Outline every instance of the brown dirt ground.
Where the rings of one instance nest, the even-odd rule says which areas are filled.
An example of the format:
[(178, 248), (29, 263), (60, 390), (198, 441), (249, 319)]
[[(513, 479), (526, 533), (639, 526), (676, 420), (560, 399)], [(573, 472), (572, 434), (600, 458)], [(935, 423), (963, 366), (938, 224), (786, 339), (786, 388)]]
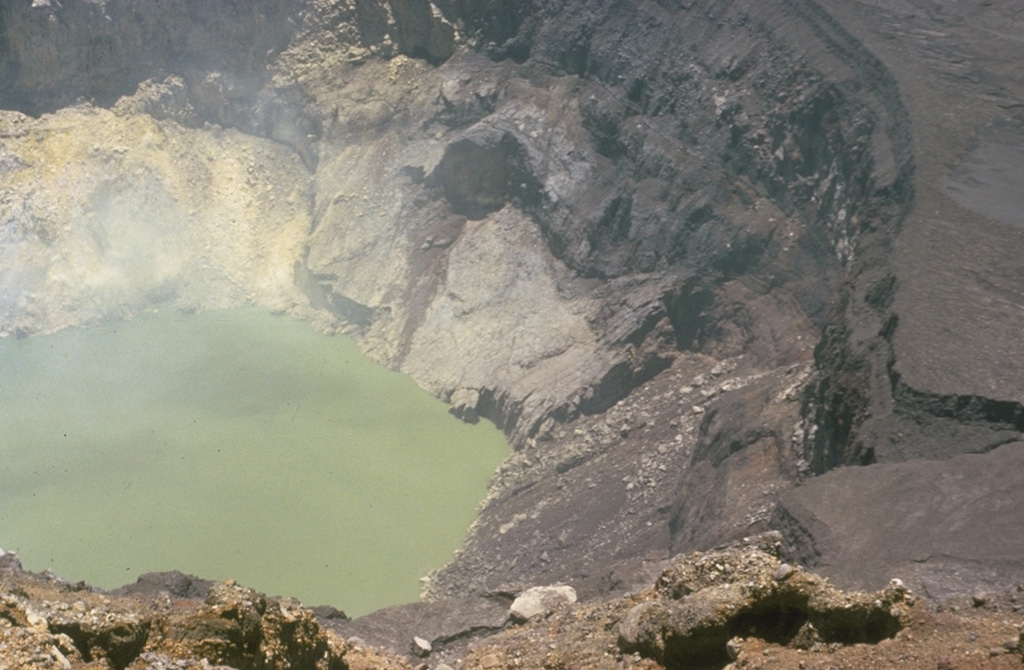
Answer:
[[(174, 639), (166, 631), (187, 629), (192, 616), (200, 628), (208, 624), (210, 607), (199, 600), (174, 598), (168, 595), (116, 597), (46, 574), (40, 575), (6, 567), (0, 571), (0, 669), (11, 670), (52, 668), (100, 670), (119, 666), (137, 670), (189, 670), (215, 667), (202, 658), (202, 641)], [(907, 609), (896, 637), (875, 644), (837, 645), (818, 644), (806, 651), (750, 638), (743, 641), (741, 652), (729, 668), (751, 670), (795, 669), (804, 670), (850, 670), (864, 668), (918, 668), (932, 670), (1006, 669), (1022, 667), (1024, 614), (1017, 601), (1024, 602), (1024, 584), (1005, 597), (937, 609), (920, 599)], [(618, 645), (618, 623), (634, 605), (657, 596), (653, 588), (631, 596), (562, 607), (545, 617), (463, 645), (453, 644), (424, 660), (406, 658), (388, 651), (341, 641), (330, 630), (311, 631), (308, 638), (326, 635), (334, 660), (330, 667), (358, 670), (436, 668), (445, 663), (456, 670), (534, 668), (550, 670), (635, 668), (650, 670), (665, 667), (651, 660), (621, 651)], [(144, 648), (125, 667), (100, 656), (86, 659), (68, 636), (54, 633), (53, 621), (76, 616), (98, 629), (109, 626), (116, 640), (123, 623), (148, 622), (149, 634)], [(268, 613), (282, 603), (293, 613), (299, 610), (296, 602), (268, 599)], [(264, 639), (263, 648), (285, 649), (288, 641)], [(248, 598), (254, 593), (228, 583), (220, 587)], [(291, 668), (299, 665), (278, 664), (260, 668)]]

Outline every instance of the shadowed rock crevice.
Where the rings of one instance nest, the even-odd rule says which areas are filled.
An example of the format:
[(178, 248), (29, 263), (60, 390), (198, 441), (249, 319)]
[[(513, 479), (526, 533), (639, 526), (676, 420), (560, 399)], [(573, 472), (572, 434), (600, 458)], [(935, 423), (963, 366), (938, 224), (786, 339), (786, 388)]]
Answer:
[(845, 610), (841, 613), (815, 611), (805, 594), (784, 593), (770, 596), (732, 614), (729, 620), (720, 624), (700, 625), (677, 631), (672, 629), (677, 625), (670, 619), (661, 624), (667, 628), (662, 641), (664, 648), (638, 646), (642, 653), (646, 652), (669, 669), (697, 668), (706, 670), (723, 668), (733, 660), (729, 652), (730, 640), (754, 637), (772, 644), (808, 649), (817, 644), (874, 644), (894, 636), (901, 628), (898, 618), (881, 607), (863, 605)]
[(444, 155), (436, 168), (427, 178), (427, 183), (440, 185), (454, 213), (477, 219), (501, 208), (510, 201), (525, 211), (534, 210), (543, 204), (542, 188), (528, 167), (523, 148), (517, 139), (510, 133), (471, 136), (457, 141), (447, 146)]
[(396, 26), (395, 38), (402, 52), (416, 58), (423, 58), (434, 64), (439, 64), (451, 56), (455, 47), (454, 27), (439, 14), (435, 15), (433, 4), (427, 0), (389, 0)]
[(92, 625), (88, 623), (71, 620), (66, 623), (52, 622), (51, 629), (57, 634), (67, 635), (81, 654), (84, 661), (89, 662), (105, 659), (115, 670), (122, 670), (135, 660), (145, 647), (152, 622), (127, 619), (104, 625)]
[(921, 413), (966, 424), (985, 424), (993, 430), (1024, 432), (1024, 407), (1021, 403), (1010, 400), (1001, 400), (971, 395), (942, 395), (916, 390), (903, 383), (898, 373), (893, 373), (894, 395), (900, 411), (911, 413)]
[(461, 20), (464, 24), (469, 37), (480, 44), (485, 51), (494, 58), (510, 57), (522, 60), (527, 57), (529, 48), (528, 44), (531, 27), (524, 24), (534, 19), (545, 3), (534, 0), (434, 0), (434, 4), (449, 21), (455, 22)]

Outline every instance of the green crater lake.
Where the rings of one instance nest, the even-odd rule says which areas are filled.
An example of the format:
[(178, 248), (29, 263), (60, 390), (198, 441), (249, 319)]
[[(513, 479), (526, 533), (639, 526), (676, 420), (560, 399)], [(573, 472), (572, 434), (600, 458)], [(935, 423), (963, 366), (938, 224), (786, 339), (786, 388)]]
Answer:
[(27, 570), (53, 569), (58, 575), (109, 589), (132, 581), (143, 572), (179, 570), (209, 579), (231, 578), (269, 594), (295, 596), (308, 605), (331, 604), (354, 616), (418, 598), (421, 576), (447, 562), (461, 543), (493, 472), (508, 451), (503, 435), (489, 423), (467, 425), (448, 414), (446, 406), (404, 377), (365, 358), (351, 339), (321, 335), (303, 322), (250, 309), (186, 315), (168, 311), (51, 335), (0, 339), (0, 548), (18, 551)]

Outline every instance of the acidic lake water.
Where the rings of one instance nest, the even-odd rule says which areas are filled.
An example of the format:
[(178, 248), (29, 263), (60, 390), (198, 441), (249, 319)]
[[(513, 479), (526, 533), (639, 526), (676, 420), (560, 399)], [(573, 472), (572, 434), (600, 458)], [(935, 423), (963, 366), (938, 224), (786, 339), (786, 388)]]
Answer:
[(457, 549), (486, 491), (487, 480), (508, 451), (502, 435), (490, 424), (467, 425), (448, 414), (445, 405), (407, 379), (364, 358), (350, 339), (324, 336), (303, 323), (252, 309), (190, 315), (162, 313), (44, 336), (0, 339), (0, 548), (18, 551), (27, 570), (51, 568), (63, 577), (109, 588), (134, 581), (143, 572), (176, 569), (210, 579), (231, 578), (269, 594), (295, 596), (308, 605), (332, 604), (354, 615), (417, 599), (422, 575), (444, 564)]

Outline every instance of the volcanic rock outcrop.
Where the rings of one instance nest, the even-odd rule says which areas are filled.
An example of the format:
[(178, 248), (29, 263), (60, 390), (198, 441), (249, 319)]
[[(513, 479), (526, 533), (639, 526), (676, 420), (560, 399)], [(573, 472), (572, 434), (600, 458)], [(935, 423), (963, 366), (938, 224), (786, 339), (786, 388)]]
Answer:
[(171, 0), (142, 9), (130, 0), (78, 3), (37, 0), (0, 7), (0, 229), (0, 331), (31, 334), (164, 304), (186, 310), (252, 304), (287, 310), (358, 338), (369, 354), (416, 379), (466, 420), (491, 419), (507, 433), (514, 452), (499, 471), (462, 552), (428, 584), (430, 598), (513, 593), (533, 584), (566, 582), (586, 597), (640, 585), (672, 555), (778, 527), (795, 557), (841, 582), (877, 590), (904, 571), (911, 587), (939, 596), (1007, 586), (1024, 578), (1024, 547), (1015, 475), (1024, 429), (1024, 360), (1017, 337), (1024, 325), (1024, 235), (1016, 181), (1024, 148), (1023, 13), (999, 3), (904, 0), (485, 1), (413, 0), (207, 3)]
[(16, 555), (0, 552), (0, 663), (11, 668), (162, 670), (259, 669), (371, 670), (466, 667), (484, 669), (572, 667), (614, 670), (621, 668), (785, 668), (826, 664), (851, 668), (896, 664), (912, 668), (949, 667), (950, 657), (993, 670), (1019, 667), (1024, 637), (1003, 614), (976, 608), (967, 614), (934, 614), (897, 579), (878, 593), (842, 592), (819, 576), (778, 560), (779, 534), (768, 533), (719, 550), (677, 556), (653, 584), (629, 596), (582, 604), (550, 595), (571, 593), (568, 586), (548, 588), (543, 607), (525, 620), (506, 604), (485, 638), (464, 643), (482, 631), (463, 631), (461, 640), (438, 637), (440, 629), (475, 611), (456, 600), (396, 608), (394, 614), (451, 606), (450, 617), (412, 622), (390, 616), (391, 627), (375, 631), (367, 624), (387, 610), (350, 623), (368, 633), (402, 634), (404, 624), (418, 625), (417, 634), (401, 638), (414, 648), (404, 656), (373, 647), (357, 635), (341, 640), (335, 617), (320, 618), (292, 599), (269, 597), (231, 582), (206, 582), (177, 573), (150, 574), (117, 594), (97, 593), (85, 584), (71, 584), (53, 575), (21, 571)]

